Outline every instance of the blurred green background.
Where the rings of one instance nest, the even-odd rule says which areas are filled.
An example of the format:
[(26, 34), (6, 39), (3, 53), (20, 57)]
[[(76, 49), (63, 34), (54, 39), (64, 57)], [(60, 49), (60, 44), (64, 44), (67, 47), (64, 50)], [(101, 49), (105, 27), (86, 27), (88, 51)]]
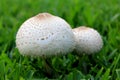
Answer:
[[(65, 80), (82, 80), (80, 79), (87, 80), (120, 80), (120, 0), (0, 0), (0, 80), (40, 80), (38, 79), (46, 80), (50, 79)], [(43, 60), (39, 58), (35, 59), (30, 58), (28, 57), (24, 57), (20, 54), (16, 48), (15, 41), (15, 39), (16, 33), (21, 24), (27, 19), (31, 17), (36, 15), (42, 12), (47, 12), (57, 16), (61, 17), (67, 21), (71, 26), (73, 28), (83, 25), (91, 27), (97, 30), (102, 36), (104, 42), (104, 46), (102, 50), (97, 54), (91, 55), (86, 55), (78, 56), (73, 53), (69, 53), (68, 55), (49, 58), (49, 64), (52, 68), (53, 70), (52, 74), (48, 74), (44, 66), (45, 64)]]

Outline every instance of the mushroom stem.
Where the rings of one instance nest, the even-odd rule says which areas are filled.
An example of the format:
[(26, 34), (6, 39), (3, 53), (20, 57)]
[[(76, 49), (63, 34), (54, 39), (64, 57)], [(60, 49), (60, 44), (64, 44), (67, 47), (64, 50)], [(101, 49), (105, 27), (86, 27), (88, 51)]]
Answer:
[(84, 73), (87, 74), (88, 71), (86, 62), (84, 61), (82, 66), (83, 66)]
[[(48, 60), (49, 59), (43, 58), (43, 62), (44, 62), (43, 66), (45, 70), (45, 74), (50, 78), (58, 76), (57, 75), (57, 73), (51, 65)], [(55, 74), (54, 75), (54, 76), (51, 75)]]
[(43, 58), (43, 66), (45, 69), (45, 74), (50, 77), (52, 74), (54, 70), (53, 69), (50, 65), (48, 61), (46, 60), (48, 59)]

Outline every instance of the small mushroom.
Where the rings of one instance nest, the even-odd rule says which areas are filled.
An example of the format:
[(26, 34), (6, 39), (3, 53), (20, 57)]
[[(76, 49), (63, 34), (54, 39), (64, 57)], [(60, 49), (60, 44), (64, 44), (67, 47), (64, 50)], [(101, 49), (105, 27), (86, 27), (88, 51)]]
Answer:
[(83, 54), (83, 53), (87, 54), (91, 54), (96, 53), (100, 51), (103, 45), (103, 43), (102, 39), (100, 35), (95, 29), (83, 26), (73, 29), (73, 31), (75, 36), (76, 44), (76, 48), (75, 49), (78, 54)]
[(48, 13), (41, 13), (27, 20), (22, 24), (17, 33), (16, 38), (16, 45), (19, 51), (22, 55), (33, 56), (48, 56), (57, 55), (66, 54), (70, 52), (74, 49), (75, 43), (74, 39), (74, 35), (71, 28), (70, 27), (70, 26), (66, 21), (59, 17), (52, 15)]

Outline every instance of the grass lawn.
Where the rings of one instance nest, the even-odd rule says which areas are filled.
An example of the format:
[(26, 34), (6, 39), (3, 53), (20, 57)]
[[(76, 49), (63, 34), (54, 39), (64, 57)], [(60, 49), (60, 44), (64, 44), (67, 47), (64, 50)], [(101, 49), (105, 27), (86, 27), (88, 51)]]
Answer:
[[(0, 80), (46, 80), (50, 79), (63, 80), (116, 80), (120, 80), (120, 0), (0, 0)], [(21, 24), (27, 19), (41, 12), (48, 12), (54, 15), (59, 16), (66, 20), (71, 26), (73, 28), (84, 25), (87, 26), (91, 27), (97, 30), (101, 35), (103, 39), (104, 43), (104, 45), (102, 49), (99, 53), (91, 55), (83, 55), (79, 56), (72, 52), (67, 55), (48, 58), (48, 62), (51, 67), (52, 67), (53, 71), (49, 74), (44, 66), (45, 65), (44, 61), (40, 58), (36, 58), (36, 59), (28, 57), (25, 57), (21, 55), (16, 47), (15, 41), (16, 33)]]

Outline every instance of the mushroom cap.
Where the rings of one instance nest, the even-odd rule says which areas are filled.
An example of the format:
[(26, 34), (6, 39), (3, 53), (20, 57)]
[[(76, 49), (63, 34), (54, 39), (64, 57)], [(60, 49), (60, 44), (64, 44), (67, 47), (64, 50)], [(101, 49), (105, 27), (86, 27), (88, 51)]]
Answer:
[(91, 54), (96, 53), (100, 51), (103, 45), (103, 43), (102, 39), (100, 35), (95, 29), (83, 26), (73, 29), (73, 31), (75, 36), (76, 44), (76, 48), (75, 49), (78, 54), (83, 54), (83, 53), (87, 54)]
[(74, 35), (71, 28), (70, 27), (70, 26), (66, 21), (59, 17), (51, 15), (52, 14), (46, 13), (41, 13), (27, 20), (22, 24), (17, 33), (16, 38), (16, 45), (19, 51), (22, 55), (31, 56), (49, 56), (65, 54), (71, 52), (75, 47), (75, 42)]

